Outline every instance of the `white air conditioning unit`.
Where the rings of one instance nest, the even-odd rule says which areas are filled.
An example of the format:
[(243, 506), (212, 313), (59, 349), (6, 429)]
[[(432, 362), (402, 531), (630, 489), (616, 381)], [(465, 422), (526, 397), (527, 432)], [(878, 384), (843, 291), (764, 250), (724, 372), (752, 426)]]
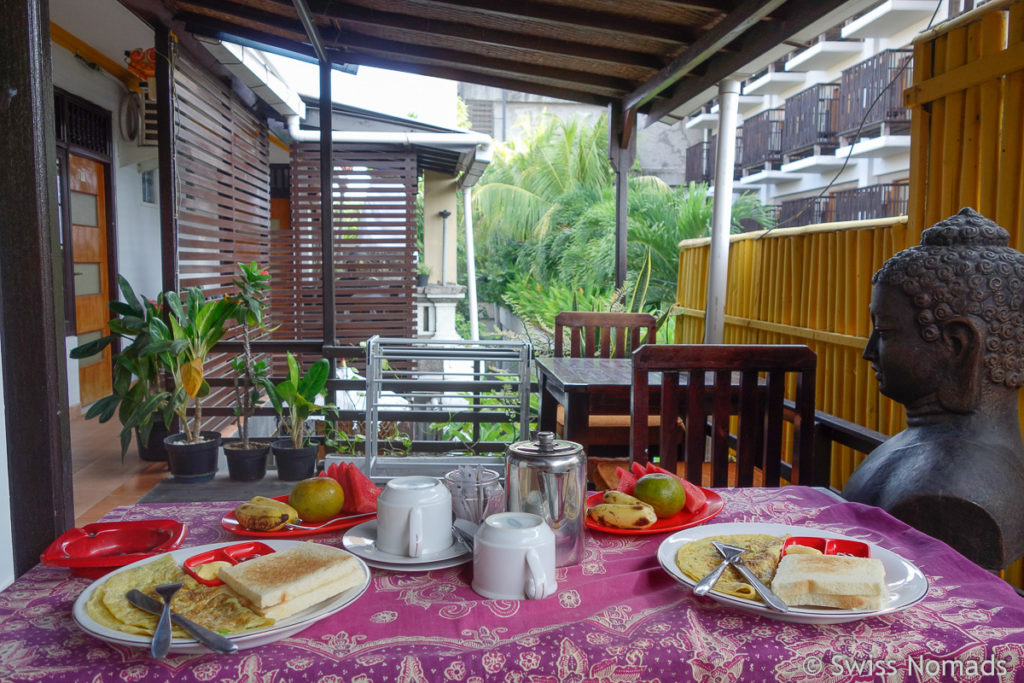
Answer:
[(122, 138), (129, 142), (135, 141), (140, 147), (157, 146), (158, 142), (157, 117), (157, 106), (156, 102), (135, 92), (124, 95), (119, 108), (119, 127)]

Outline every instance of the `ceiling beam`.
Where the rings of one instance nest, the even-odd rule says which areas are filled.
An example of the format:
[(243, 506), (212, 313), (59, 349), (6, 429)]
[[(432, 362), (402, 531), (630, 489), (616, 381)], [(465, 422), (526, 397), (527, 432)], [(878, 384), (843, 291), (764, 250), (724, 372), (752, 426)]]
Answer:
[(787, 0), (745, 0), (712, 29), (689, 46), (686, 51), (674, 60), (626, 98), (624, 104), (625, 109), (641, 107), (645, 105), (661, 92), (671, 87), (681, 78), (711, 59), (725, 47), (753, 28), (763, 19), (784, 4)]
[(516, 0), (512, 2), (505, 0), (430, 0), (429, 7), (449, 7), (491, 15), (542, 23), (552, 26), (586, 27), (591, 29), (604, 30), (617, 35), (626, 34), (674, 42), (690, 43), (698, 37), (692, 28), (663, 22), (631, 18), (622, 13), (608, 12), (593, 8), (583, 10), (530, 0)]
[(656, 121), (701, 92), (716, 86), (718, 82), (740, 71), (757, 57), (804, 30), (810, 25), (846, 4), (846, 0), (788, 0), (783, 9), (772, 17), (773, 21), (760, 29), (747, 32), (731, 51), (719, 53), (706, 61), (706, 69), (704, 73), (679, 84), (667, 94), (664, 100), (651, 106), (647, 112), (649, 121)]
[(321, 64), (328, 65), (330, 61), (325, 50), (323, 42), (310, 10), (305, 0), (292, 0), (293, 5), (303, 26), (306, 34)]

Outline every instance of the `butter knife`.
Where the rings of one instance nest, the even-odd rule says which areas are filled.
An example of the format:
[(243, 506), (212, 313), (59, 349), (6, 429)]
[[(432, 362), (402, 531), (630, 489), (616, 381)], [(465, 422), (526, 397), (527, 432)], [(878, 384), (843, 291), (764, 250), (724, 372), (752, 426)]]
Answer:
[(714, 540), (713, 545), (723, 557), (729, 563), (739, 571), (771, 609), (781, 612), (789, 612), (789, 607), (766, 586), (757, 577), (746, 565), (741, 557), (747, 548), (728, 545)]
[[(236, 644), (229, 639), (176, 613), (171, 612), (171, 620), (191, 635), (201, 644), (221, 654), (231, 654), (237, 652), (238, 648)], [(135, 589), (126, 592), (126, 599), (135, 606), (148, 612), (159, 615), (163, 608), (163, 604)]]

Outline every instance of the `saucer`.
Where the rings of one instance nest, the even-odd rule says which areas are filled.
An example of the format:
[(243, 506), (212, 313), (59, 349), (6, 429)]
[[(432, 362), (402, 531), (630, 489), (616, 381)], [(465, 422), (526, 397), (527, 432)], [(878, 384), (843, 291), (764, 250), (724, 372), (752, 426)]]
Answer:
[[(350, 528), (342, 538), (345, 549), (364, 560), (368, 565), (386, 570), (413, 572), (428, 571), (456, 566), (472, 560), (472, 551), (456, 540), (445, 550), (416, 558), (384, 552), (376, 546), (377, 528), (377, 520), (371, 520)], [(475, 525), (458, 519), (455, 523), (472, 536), (475, 532)]]

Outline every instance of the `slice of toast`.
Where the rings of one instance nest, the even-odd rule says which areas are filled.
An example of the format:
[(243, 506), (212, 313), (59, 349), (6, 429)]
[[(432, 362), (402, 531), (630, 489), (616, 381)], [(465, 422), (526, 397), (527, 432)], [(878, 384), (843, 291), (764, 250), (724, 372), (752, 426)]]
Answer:
[(266, 608), (289, 601), (333, 583), (350, 574), (353, 567), (360, 569), (358, 562), (347, 552), (329, 546), (308, 542), (228, 567), (222, 567), (217, 576), (230, 588), (261, 614)]
[(771, 584), (772, 592), (789, 605), (833, 607), (844, 609), (877, 609), (886, 601), (888, 593), (886, 584), (884, 567), (879, 559), (831, 555), (801, 554), (786, 555), (781, 559)]

